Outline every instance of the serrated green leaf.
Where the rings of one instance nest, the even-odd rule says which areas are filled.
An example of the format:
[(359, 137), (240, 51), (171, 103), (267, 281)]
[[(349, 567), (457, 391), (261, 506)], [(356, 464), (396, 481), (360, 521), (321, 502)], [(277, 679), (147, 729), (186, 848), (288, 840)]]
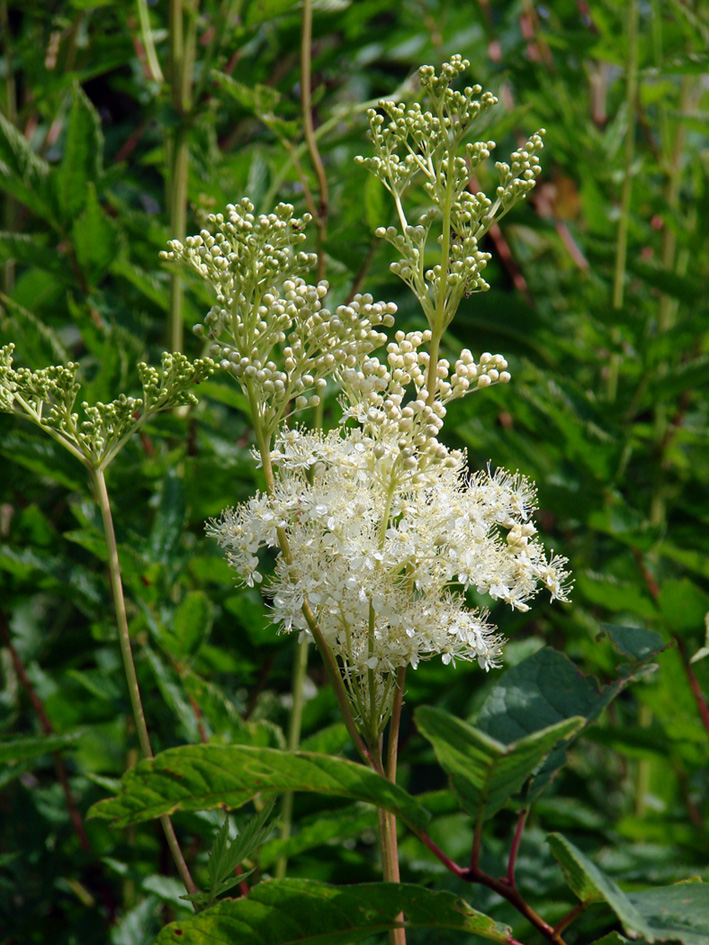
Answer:
[[(640, 935), (648, 942), (662, 941), (678, 938), (690, 945), (698, 945), (706, 940), (698, 935), (709, 932), (709, 886), (690, 883), (677, 886), (666, 886), (627, 895), (583, 853), (560, 833), (552, 833), (547, 838), (551, 851), (561, 867), (568, 884), (582, 902), (605, 901), (619, 918), (627, 934), (633, 937)], [(690, 938), (683, 938), (677, 934), (677, 926), (690, 934)], [(694, 890), (701, 890), (701, 894), (695, 894)]]
[(230, 943), (246, 945), (348, 945), (396, 926), (399, 914), (404, 913), (404, 928), (452, 929), (500, 942), (508, 942), (512, 930), (469, 906), (464, 900), (447, 891), (434, 891), (408, 884), (363, 883), (355, 886), (331, 886), (310, 880), (277, 880), (257, 885), (247, 897), (237, 900), (226, 900), (192, 918), (165, 926), (155, 945), (226, 945)]
[(12, 762), (36, 757), (72, 746), (80, 737), (80, 733), (68, 733), (66, 734), (59, 734), (19, 737), (0, 740), (0, 763), (5, 764)]
[(60, 164), (53, 175), (57, 203), (64, 221), (69, 224), (81, 213), (90, 198), (89, 183), (96, 184), (100, 179), (102, 172), (103, 137), (99, 115), (79, 84), (75, 83), (72, 92), (72, 101), (65, 136), (64, 153)]
[(419, 827), (428, 823), (429, 815), (407, 792), (358, 763), (313, 753), (280, 751), (276, 749), (241, 746), (194, 745), (170, 749), (147, 761), (142, 761), (123, 776), (121, 795), (101, 802), (92, 808), (92, 815), (115, 820), (119, 826), (140, 822), (179, 810), (205, 810), (220, 806), (239, 808), (258, 793), (267, 794), (302, 791), (366, 801), (395, 813), (406, 823)]
[(705, 945), (709, 940), (709, 885), (699, 882), (683, 882), (677, 884), (629, 893), (627, 897), (651, 929), (656, 941), (677, 941), (689, 945)]
[[(628, 672), (601, 690), (594, 677), (584, 677), (567, 657), (546, 646), (505, 672), (484, 702), (476, 719), (477, 728), (507, 745), (533, 732), (575, 716), (583, 716), (588, 724), (596, 719), (607, 705), (637, 676), (647, 671), (643, 666)], [(559, 745), (551, 753), (530, 786), (529, 796), (536, 796), (545, 788), (552, 776), (565, 762), (565, 745)]]
[(505, 745), (469, 724), (439, 709), (423, 706), (414, 713), (418, 730), (433, 744), (438, 761), (450, 777), (451, 785), (465, 810), (478, 820), (489, 818), (502, 808), (539, 766), (552, 749), (561, 741), (575, 734), (584, 725), (584, 719), (579, 716), (568, 718), (526, 736), (514, 743)]
[(50, 165), (35, 153), (26, 138), (4, 115), (0, 113), (0, 188), (20, 201), (46, 221), (56, 227), (55, 210), (49, 187)]
[(171, 655), (178, 659), (187, 659), (196, 653), (209, 634), (212, 618), (212, 608), (210, 600), (203, 591), (196, 590), (188, 592), (175, 611), (171, 626), (168, 631), (161, 635), (169, 649)]
[(77, 261), (89, 283), (94, 286), (98, 283), (118, 253), (121, 245), (121, 238), (115, 222), (111, 220), (100, 205), (94, 183), (88, 183), (86, 189), (85, 200), (83, 212), (75, 220), (72, 227), (72, 239)]

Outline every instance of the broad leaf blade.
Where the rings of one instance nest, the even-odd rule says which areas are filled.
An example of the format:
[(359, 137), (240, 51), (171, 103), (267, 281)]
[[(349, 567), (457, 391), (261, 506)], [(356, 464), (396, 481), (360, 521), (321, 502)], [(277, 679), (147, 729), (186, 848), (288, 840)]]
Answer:
[(121, 793), (116, 797), (100, 802), (92, 808), (92, 815), (115, 819), (118, 826), (136, 823), (179, 810), (205, 810), (220, 806), (239, 808), (257, 793), (266, 794), (300, 791), (345, 797), (368, 802), (397, 814), (405, 822), (420, 828), (428, 822), (429, 814), (407, 792), (359, 764), (338, 758), (306, 752), (292, 752), (238, 745), (196, 745), (169, 749), (149, 761), (141, 762), (124, 775)]
[(673, 885), (644, 890), (628, 894), (628, 898), (638, 912), (651, 928), (655, 941), (678, 941), (688, 945), (705, 945), (709, 940), (709, 884), (697, 882), (684, 882)]
[(279, 880), (260, 884), (251, 890), (248, 897), (220, 902), (212, 908), (187, 920), (170, 924), (159, 935), (156, 945), (225, 945), (229, 943), (245, 945), (349, 945), (397, 926), (397, 916), (404, 911), (406, 928), (448, 929), (473, 934), (499, 942), (508, 942), (512, 931), (472, 908), (463, 900), (449, 892), (431, 890), (407, 884), (362, 884), (336, 887), (309, 880)]
[[(509, 744), (533, 732), (574, 716), (584, 716), (587, 725), (596, 720), (607, 705), (632, 681), (649, 672), (646, 657), (653, 656), (666, 645), (659, 635), (646, 631), (636, 631), (644, 636), (628, 635), (627, 628), (615, 627), (610, 635), (610, 624), (606, 629), (617, 648), (627, 656), (643, 652), (643, 660), (624, 670), (621, 676), (603, 689), (593, 677), (585, 677), (566, 656), (546, 646), (505, 672), (484, 703), (475, 722), (478, 728), (504, 744)], [(530, 795), (535, 797), (546, 787), (554, 773), (565, 763), (565, 746), (556, 746), (531, 784)]]
[(420, 732), (432, 743), (439, 762), (450, 777), (452, 787), (465, 810), (478, 819), (482, 817), (488, 818), (502, 808), (539, 766), (550, 751), (560, 741), (574, 734), (584, 725), (584, 718), (576, 716), (562, 721), (533, 733), (510, 745), (504, 745), (469, 724), (433, 707), (423, 707), (414, 714)]
[(624, 928), (628, 934), (640, 934), (649, 942), (655, 942), (655, 937), (649, 923), (641, 914), (627, 895), (584, 854), (561, 834), (555, 833), (547, 837), (550, 848), (561, 867), (567, 882), (577, 897), (584, 902), (592, 902), (603, 900), (608, 904), (622, 922)]

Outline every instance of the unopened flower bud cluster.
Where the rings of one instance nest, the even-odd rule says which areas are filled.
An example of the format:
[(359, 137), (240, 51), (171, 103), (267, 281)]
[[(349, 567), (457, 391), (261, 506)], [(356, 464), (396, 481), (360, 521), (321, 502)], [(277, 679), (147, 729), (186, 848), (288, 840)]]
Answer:
[(295, 251), (294, 247), (304, 239), (303, 230), (311, 217), (294, 218), (292, 205), (280, 204), (272, 214), (255, 215), (253, 205), (245, 199), (238, 206), (230, 205), (225, 213), (208, 217), (213, 232), (206, 230), (182, 243), (171, 241), (163, 258), (187, 262), (215, 287), (217, 303), (194, 332), (210, 340), (209, 353), (223, 368), (230, 371), (242, 386), (268, 438), (272, 436), (290, 404), (297, 409), (317, 405), (330, 375), (358, 364), (364, 356), (386, 342), (380, 327), (391, 327), (396, 306), (392, 303), (375, 302), (370, 294), (357, 294), (348, 304), (339, 306), (333, 313), (323, 306), (329, 283), (308, 284), (301, 275), (315, 263), (315, 255)]
[[(482, 275), (490, 256), (478, 248), (479, 241), (493, 223), (530, 192), (541, 169), (536, 156), (543, 143), (543, 130), (532, 136), (524, 147), (512, 154), (510, 164), (500, 162), (495, 165), (500, 180), (493, 200), (482, 193), (470, 193), (470, 182), (479, 164), (489, 157), (496, 144), (492, 141), (463, 142), (475, 120), (498, 102), (495, 96), (477, 84), (458, 91), (450, 86), (469, 66), (469, 61), (454, 55), (437, 74), (432, 66), (422, 66), (418, 74), (424, 95), (424, 106), (416, 102), (409, 106), (391, 101), (379, 102), (386, 117), (373, 109), (369, 109), (370, 139), (374, 146), (374, 156), (355, 159), (378, 177), (394, 197), (400, 227), (380, 227), (375, 234), (389, 242), (402, 257), (390, 267), (416, 294), (432, 328), (437, 314), (445, 313), (446, 324), (450, 322), (463, 296), (489, 288)], [(414, 226), (408, 222), (402, 200), (405, 191), (417, 179), (422, 177), (424, 190), (434, 207), (420, 215)], [(431, 266), (426, 263), (428, 240), (435, 220), (440, 220), (443, 231), (437, 238), (442, 245), (441, 264)]]
[(460, 453), (450, 451), (437, 440), (446, 416), (446, 404), (471, 392), (510, 380), (507, 361), (500, 355), (484, 353), (477, 364), (469, 350), (462, 351), (452, 368), (446, 359), (439, 359), (435, 375), (435, 388), (431, 397), (426, 386), (430, 360), (427, 346), (431, 340), (431, 331), (398, 332), (388, 346), (385, 364), (373, 356), (364, 359), (357, 368), (348, 368), (340, 372), (338, 378), (346, 397), (343, 403), (343, 416), (355, 418), (370, 439), (388, 481), (414, 489), (426, 483), (423, 473), (430, 463), (441, 462), (456, 465), (460, 459)]
[(160, 369), (141, 363), (138, 368), (143, 388), (143, 398), (135, 398), (122, 394), (109, 404), (81, 402), (81, 414), (74, 409), (80, 388), (77, 378), (78, 365), (72, 362), (35, 371), (12, 367), (14, 345), (0, 349), (0, 410), (24, 415), (46, 431), (79, 458), (96, 467), (107, 466), (125, 442), (150, 415), (167, 408), (196, 403), (196, 398), (190, 389), (213, 372), (215, 366), (209, 358), (191, 362), (179, 353), (163, 353)]

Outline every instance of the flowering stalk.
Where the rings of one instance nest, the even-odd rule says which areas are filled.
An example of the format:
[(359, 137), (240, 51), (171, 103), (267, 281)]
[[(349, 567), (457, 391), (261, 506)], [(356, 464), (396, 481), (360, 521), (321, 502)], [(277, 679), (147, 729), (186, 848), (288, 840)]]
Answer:
[[(453, 364), (439, 356), (443, 336), (464, 296), (488, 288), (481, 274), (490, 256), (477, 248), (485, 232), (534, 187), (543, 132), (536, 133), (507, 163), (496, 164), (499, 180), (494, 199), (468, 189), (472, 173), (494, 148), (494, 142), (463, 143), (475, 119), (497, 101), (477, 85), (455, 92), (450, 86), (470, 64), (456, 55), (437, 74), (431, 66), (418, 70), (426, 106), (380, 102), (389, 122), (373, 108), (368, 112), (374, 156), (357, 160), (380, 178), (394, 200), (400, 226), (377, 230), (402, 256), (390, 268), (415, 292), (429, 326), (425, 331), (396, 332), (382, 359), (372, 353), (387, 341), (380, 328), (392, 326), (395, 306), (359, 294), (332, 313), (323, 308), (328, 283), (307, 284), (303, 277), (318, 259), (297, 249), (310, 216), (297, 219), (289, 204), (257, 217), (248, 199), (208, 218), (209, 227), (182, 242), (171, 240), (165, 259), (186, 262), (215, 288), (216, 303), (195, 331), (210, 341), (209, 352), (241, 385), (249, 403), (266, 490), (207, 525), (241, 578), (248, 586), (263, 582), (259, 553), (268, 548), (279, 551), (267, 588), (275, 619), (285, 631), (315, 642), (325, 662), (347, 728), (364, 761), (385, 777), (396, 778), (398, 734), (406, 669), (439, 654), (445, 664), (458, 659), (478, 662), (485, 670), (500, 664), (502, 642), (484, 609), (469, 609), (464, 594), (470, 588), (523, 611), (542, 585), (557, 599), (566, 599), (564, 558), (544, 553), (531, 518), (536, 505), (534, 487), (524, 477), (499, 470), (469, 473), (465, 453), (447, 448), (439, 439), (449, 402), (510, 378), (505, 358), (486, 352), (477, 359), (465, 348)], [(342, 390), (342, 420), (338, 430), (308, 431), (287, 424), (296, 411), (319, 404), (329, 376)], [(395, 817), (381, 812), (380, 825), (384, 878), (398, 882)], [(421, 179), (431, 206), (410, 226), (405, 211), (406, 191)], [(439, 263), (426, 270), (428, 240), (436, 235), (440, 246)], [(404, 944), (403, 928), (391, 932), (390, 942)], [(384, 763), (381, 744), (388, 723), (390, 736)]]

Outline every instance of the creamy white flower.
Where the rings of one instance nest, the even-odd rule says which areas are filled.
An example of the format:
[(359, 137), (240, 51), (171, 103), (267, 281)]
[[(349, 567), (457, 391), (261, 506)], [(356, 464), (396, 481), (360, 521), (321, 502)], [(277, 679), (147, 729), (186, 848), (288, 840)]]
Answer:
[[(463, 592), (469, 587), (525, 611), (541, 585), (548, 589), (553, 599), (567, 599), (565, 558), (546, 556), (529, 518), (534, 508), (534, 488), (523, 476), (498, 470), (467, 474), (465, 456), (437, 445), (435, 456), (414, 453), (412, 469), (402, 459), (401, 432), (395, 424), (374, 424), (371, 429), (342, 427), (326, 434), (285, 429), (277, 438), (273, 455), (277, 471), (275, 494), (256, 496), (208, 526), (244, 582), (251, 584), (260, 580), (258, 549), (278, 546), (276, 527), (286, 528), (292, 563), (278, 556), (270, 590), (274, 617), (284, 629), (310, 635), (301, 609), (307, 599), (329, 647), (337, 656), (357, 715), (369, 727), (384, 726), (395, 670), (440, 655), (446, 664), (455, 660), (477, 661), (486, 670), (500, 663), (502, 641), (488, 621), (487, 612), (468, 608)], [(372, 718), (373, 704), (380, 717)]]

